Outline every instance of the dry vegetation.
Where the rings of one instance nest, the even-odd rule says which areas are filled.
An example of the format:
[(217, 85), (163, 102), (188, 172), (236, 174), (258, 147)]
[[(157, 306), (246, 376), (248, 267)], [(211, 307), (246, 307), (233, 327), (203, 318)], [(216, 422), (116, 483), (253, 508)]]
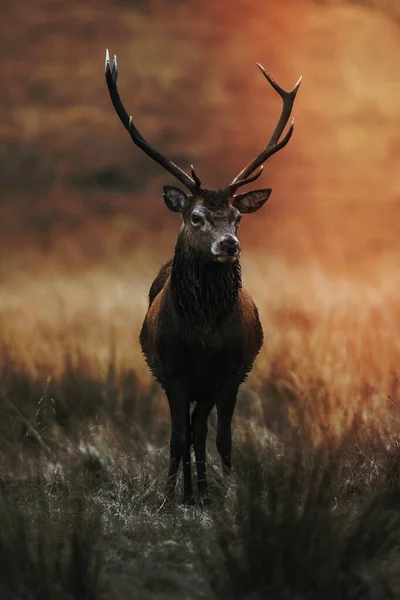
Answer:
[[(400, 278), (398, 268), (400, 117), (400, 13), (395, 0), (292, 0), (284, 3), (233, 0), (230, 11), (221, 3), (103, 0), (92, 2), (37, 0), (34, 5), (8, 0), (2, 7), (0, 50), (6, 61), (6, 88), (0, 99), (1, 256), (0, 269), (0, 441), (0, 598), (8, 599), (70, 599), (187, 598), (380, 600), (400, 596), (400, 389)], [(164, 397), (151, 380), (138, 347), (137, 334), (146, 309), (146, 292), (159, 266), (171, 254), (177, 223), (159, 201), (161, 185), (170, 179), (129, 143), (110, 106), (103, 79), (102, 65), (105, 46), (120, 55), (121, 92), (146, 136), (185, 167), (192, 162), (208, 187), (223, 185), (264, 141), (279, 104), (253, 66), (258, 59), (286, 86), (305, 75), (296, 108), (296, 132), (289, 146), (262, 175), (275, 191), (262, 215), (246, 218), (242, 227), (244, 281), (259, 306), (267, 341), (251, 375), (241, 390), (235, 417), (235, 478), (223, 482), (211, 435), (209, 461), (214, 503), (208, 510), (164, 504), (163, 481), (167, 462), (169, 423)]]

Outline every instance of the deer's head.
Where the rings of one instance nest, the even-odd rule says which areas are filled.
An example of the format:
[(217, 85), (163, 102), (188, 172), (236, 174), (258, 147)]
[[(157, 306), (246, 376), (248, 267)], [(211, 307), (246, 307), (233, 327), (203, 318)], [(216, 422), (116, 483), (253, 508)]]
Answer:
[(267, 159), (286, 145), (292, 136), (294, 125), (293, 119), (286, 134), (280, 139), (290, 117), (297, 92), (301, 82), (301, 76), (292, 91), (287, 92), (277, 84), (261, 65), (257, 64), (263, 74), (283, 100), (282, 112), (274, 131), (265, 149), (237, 175), (225, 189), (211, 191), (203, 188), (200, 180), (191, 165), (191, 176), (148, 144), (134, 124), (124, 107), (120, 98), (117, 87), (118, 68), (116, 55), (111, 68), (108, 50), (106, 52), (105, 71), (106, 80), (113, 105), (119, 117), (129, 133), (134, 143), (154, 160), (160, 164), (187, 188), (189, 194), (178, 188), (164, 185), (164, 201), (169, 209), (182, 215), (182, 224), (180, 232), (188, 246), (207, 259), (222, 262), (234, 262), (240, 255), (240, 245), (237, 235), (239, 224), (243, 214), (255, 212), (261, 208), (271, 195), (271, 188), (237, 193), (238, 188), (254, 181), (261, 175), (264, 163)]

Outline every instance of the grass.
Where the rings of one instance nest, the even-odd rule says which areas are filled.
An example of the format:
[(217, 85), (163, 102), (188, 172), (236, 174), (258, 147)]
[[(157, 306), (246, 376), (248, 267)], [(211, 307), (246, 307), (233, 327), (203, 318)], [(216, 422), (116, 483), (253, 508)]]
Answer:
[[(277, 458), (267, 461), (250, 445), (243, 448), (246, 468), (240, 481), (234, 507), (219, 514), (216, 520), (216, 532), (220, 560), (204, 555), (210, 578), (217, 597), (250, 598), (391, 598), (398, 594), (399, 581), (396, 574), (399, 560), (400, 522), (398, 510), (399, 489), (387, 489), (388, 482), (382, 472), (374, 472), (373, 465), (360, 476), (356, 474), (356, 465), (361, 466), (355, 443), (359, 435), (355, 429), (347, 438), (342, 447), (330, 452), (305, 451), (303, 443), (292, 445)], [(357, 493), (350, 498), (346, 486), (352, 486)], [(372, 492), (379, 480), (380, 488)], [(371, 452), (370, 441), (365, 447)]]
[[(3, 598), (88, 598), (173, 598), (321, 598), (394, 598), (399, 592), (400, 543), (398, 437), (355, 422), (337, 445), (316, 446), (301, 432), (279, 438), (264, 431), (260, 423), (249, 434), (249, 422), (242, 420), (235, 450), (235, 478), (224, 482), (216, 457), (210, 446), (209, 462), (213, 503), (209, 509), (198, 507), (186, 508), (178, 503), (165, 504), (163, 495), (167, 448), (142, 433), (155, 430), (147, 415), (125, 414), (125, 425), (116, 422), (106, 405), (96, 418), (74, 413), (71, 426), (60, 426), (52, 409), (46, 430), (38, 419), (14, 418), (14, 433), (20, 424), (23, 430), (11, 440), (2, 438), (0, 474), (0, 588)], [(3, 411), (9, 408), (2, 396)], [(79, 386), (84, 394), (87, 383)]]
[[(103, 558), (97, 535), (100, 530), (100, 523), (97, 508), (83, 503), (83, 494), (75, 496), (64, 494), (54, 499), (52, 492), (44, 486), (31, 490), (30, 498), (15, 498), (8, 493), (6, 484), (2, 481), (3, 487), (1, 498), (1, 524), (0, 551), (1, 559), (0, 592), (4, 599), (23, 598), (42, 598), (57, 599), (80, 598), (89, 600), (99, 598), (99, 575)], [(29, 493), (27, 483), (25, 489), (21, 486), (19, 492)]]

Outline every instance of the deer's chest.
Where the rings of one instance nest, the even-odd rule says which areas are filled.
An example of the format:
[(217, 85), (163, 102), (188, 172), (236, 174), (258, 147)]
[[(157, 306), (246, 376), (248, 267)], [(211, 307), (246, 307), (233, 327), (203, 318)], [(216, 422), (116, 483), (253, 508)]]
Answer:
[[(241, 295), (238, 301), (229, 312), (225, 311), (220, 318), (207, 318), (206, 314), (185, 318), (168, 302), (162, 302), (157, 306), (156, 299), (147, 316), (141, 335), (141, 344), (148, 363), (153, 373), (164, 387), (173, 377), (185, 382), (190, 389), (203, 389), (211, 386), (217, 388), (230, 378), (241, 382), (249, 371), (262, 343), (262, 331), (257, 312), (253, 302)], [(152, 311), (156, 312), (157, 318), (152, 322)]]
[(188, 387), (195, 390), (202, 390), (211, 386), (219, 388), (226, 380), (237, 376), (239, 371), (246, 360), (246, 348), (242, 337), (236, 332), (211, 327), (193, 331), (193, 335), (187, 335), (187, 332), (177, 330), (167, 339), (161, 339), (159, 344), (160, 356), (164, 371), (187, 383)]
[(202, 387), (205, 381), (212, 382), (224, 381), (228, 378), (237, 376), (243, 369), (251, 365), (259, 348), (256, 344), (251, 342), (245, 329), (240, 313), (236, 310), (230, 317), (219, 323), (201, 323), (197, 326), (191, 323), (175, 323), (174, 327), (159, 338), (159, 349), (160, 357), (167, 370), (174, 373), (178, 377), (192, 383), (197, 386)]

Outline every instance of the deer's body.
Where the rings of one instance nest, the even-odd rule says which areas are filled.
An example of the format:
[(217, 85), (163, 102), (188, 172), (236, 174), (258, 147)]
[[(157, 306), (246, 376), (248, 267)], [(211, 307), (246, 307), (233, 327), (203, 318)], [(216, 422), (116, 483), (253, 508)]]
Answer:
[(263, 334), (256, 307), (252, 299), (241, 286), (240, 264), (224, 265), (218, 263), (200, 264), (192, 257), (180, 262), (175, 253), (174, 259), (165, 264), (152, 285), (149, 295), (149, 307), (140, 336), (140, 342), (149, 367), (166, 392), (171, 377), (176, 377), (187, 385), (189, 401), (199, 401), (211, 395), (215, 396), (227, 381), (233, 381), (238, 386), (244, 381), (262, 345)]
[[(173, 426), (171, 436), (171, 460), (168, 483), (169, 494), (174, 490), (180, 454), (184, 456), (184, 497), (189, 500), (192, 494), (191, 481), (190, 448), (193, 443), (196, 456), (199, 492), (204, 495), (206, 491), (205, 456), (208, 417), (215, 404), (218, 412), (217, 447), (221, 457), (224, 470), (229, 471), (231, 467), (231, 425), (238, 389), (251, 369), (255, 358), (262, 346), (263, 334), (256, 307), (250, 296), (242, 289), (240, 264), (238, 260), (227, 264), (205, 260), (187, 247), (182, 235), (177, 241), (173, 259), (164, 265), (151, 287), (149, 295), (149, 307), (140, 336), (140, 343), (150, 369), (165, 391), (169, 402)], [(190, 418), (190, 403), (196, 404)]]
[(140, 335), (140, 343), (149, 367), (165, 391), (171, 412), (170, 464), (167, 482), (167, 492), (170, 497), (174, 493), (179, 465), (183, 458), (184, 494), (187, 501), (192, 498), (191, 457), (192, 444), (195, 452), (199, 495), (204, 497), (207, 491), (206, 470), (206, 450), (207, 420), (212, 409), (216, 405), (218, 415), (217, 446), (225, 473), (231, 470), (231, 424), (239, 387), (250, 371), (263, 342), (263, 334), (256, 307), (251, 297), (242, 289), (240, 261), (240, 244), (237, 236), (241, 215), (257, 211), (269, 198), (271, 190), (265, 189), (236, 194), (238, 188), (260, 177), (263, 162), (287, 144), (293, 131), (293, 122), (282, 140), (280, 138), (289, 118), (300, 81), (290, 93), (278, 86), (260, 65), (262, 72), (284, 101), (281, 117), (267, 146), (260, 155), (239, 173), (228, 187), (223, 190), (210, 191), (203, 188), (193, 168), (191, 177), (149, 145), (134, 125), (123, 106), (117, 90), (117, 68), (116, 57), (111, 70), (107, 51), (106, 60), (106, 78), (114, 108), (136, 144), (151, 157), (163, 166), (191, 191), (191, 196), (172, 186), (164, 186), (164, 200), (169, 209), (182, 215), (182, 221), (173, 258), (162, 267), (149, 291), (149, 307)]

